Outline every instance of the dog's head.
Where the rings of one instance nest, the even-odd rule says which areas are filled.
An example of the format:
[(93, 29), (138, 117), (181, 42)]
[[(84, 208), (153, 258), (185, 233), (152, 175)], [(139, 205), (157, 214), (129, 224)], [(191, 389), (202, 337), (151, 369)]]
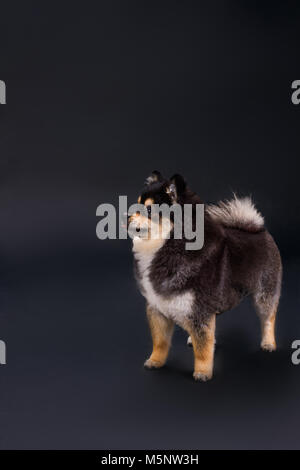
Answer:
[(149, 177), (145, 181), (144, 187), (137, 201), (141, 210), (136, 211), (128, 217), (128, 221), (131, 227), (136, 230), (140, 237), (148, 239), (161, 236), (165, 238), (172, 228), (172, 213), (170, 218), (165, 218), (161, 212), (156, 212), (158, 206), (166, 205), (170, 207), (176, 204), (183, 204), (186, 187), (186, 183), (183, 177), (177, 174), (169, 179), (165, 179), (159, 171), (153, 171)]
[(166, 204), (171, 205), (182, 202), (182, 196), (184, 195), (186, 188), (186, 183), (184, 179), (181, 175), (177, 174), (173, 175), (169, 180), (163, 177), (160, 172), (155, 170), (148, 177), (145, 182), (144, 188), (139, 198), (138, 202), (143, 204), (148, 205), (148, 201), (150, 204)]

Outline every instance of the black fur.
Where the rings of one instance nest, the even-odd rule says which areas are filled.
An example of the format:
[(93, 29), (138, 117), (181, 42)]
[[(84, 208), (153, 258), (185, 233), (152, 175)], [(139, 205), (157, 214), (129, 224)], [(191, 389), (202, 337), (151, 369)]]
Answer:
[[(189, 291), (194, 292), (195, 300), (193, 311), (189, 319), (190, 325), (199, 331), (199, 336), (212, 315), (221, 313), (238, 305), (244, 297), (251, 295), (260, 317), (271, 315), (271, 311), (276, 310), (280, 294), (282, 266), (279, 251), (272, 237), (265, 227), (256, 228), (250, 224), (242, 227), (229, 227), (215, 221), (205, 208), (204, 244), (203, 249), (196, 251), (189, 251), (185, 249), (186, 239), (176, 240), (171, 237), (156, 253), (149, 269), (149, 278), (156, 293), (166, 298)], [(171, 184), (175, 185), (175, 194), (176, 202), (180, 204), (191, 204), (195, 205), (202, 202), (198, 195), (191, 191), (187, 186), (184, 179), (179, 175), (175, 175), (169, 181), (163, 179), (160, 174), (159, 180), (147, 185), (141, 196), (141, 203), (150, 197), (158, 204), (166, 203), (171, 205), (175, 199), (168, 193), (168, 189)], [(136, 275), (139, 282), (140, 275), (138, 263), (136, 263)]]

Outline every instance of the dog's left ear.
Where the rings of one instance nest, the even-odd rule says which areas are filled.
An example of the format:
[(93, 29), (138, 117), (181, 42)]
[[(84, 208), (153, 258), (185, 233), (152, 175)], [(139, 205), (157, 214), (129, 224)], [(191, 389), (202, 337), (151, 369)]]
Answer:
[(147, 177), (145, 182), (145, 186), (149, 186), (154, 183), (162, 182), (164, 179), (162, 175), (159, 171), (155, 170), (150, 174), (151, 175)]
[(167, 193), (170, 195), (171, 199), (175, 202), (179, 200), (185, 191), (186, 189), (186, 182), (184, 178), (180, 175), (178, 174), (174, 174), (170, 179), (170, 184), (167, 189)]

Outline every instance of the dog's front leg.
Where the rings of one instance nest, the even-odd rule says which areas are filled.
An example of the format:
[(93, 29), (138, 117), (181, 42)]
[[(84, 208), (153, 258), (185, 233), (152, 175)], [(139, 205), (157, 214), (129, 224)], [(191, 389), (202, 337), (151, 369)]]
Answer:
[(148, 305), (147, 308), (147, 316), (150, 328), (153, 344), (153, 351), (149, 359), (144, 364), (146, 368), (158, 368), (162, 367), (165, 363), (167, 358), (170, 346), (174, 327), (174, 322), (163, 315), (157, 310), (152, 307)]
[(200, 326), (195, 322), (191, 321), (185, 326), (190, 335), (194, 352), (194, 371), (193, 376), (195, 380), (200, 380), (205, 381), (212, 378), (214, 357), (215, 333), (215, 329), (216, 315), (211, 315), (206, 324)]

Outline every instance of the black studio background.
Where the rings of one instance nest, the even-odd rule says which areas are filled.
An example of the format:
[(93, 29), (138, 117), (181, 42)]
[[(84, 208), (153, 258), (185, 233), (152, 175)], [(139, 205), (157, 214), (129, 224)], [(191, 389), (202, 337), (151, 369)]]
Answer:
[[(299, 134), (300, 108), (291, 103), (291, 83), (300, 77), (299, 46), (300, 7), (297, 1), (126, 2), (122, 1), (65, 2), (1, 2), (0, 31), (0, 79), (7, 83), (7, 104), (0, 107), (0, 338), (7, 343), (7, 365), (0, 367), (0, 449), (277, 449), (299, 448), (299, 420), (300, 370), (290, 362), (292, 340), (300, 338), (299, 303), (300, 211), (299, 184)], [(215, 375), (209, 384), (192, 382), (192, 352), (186, 346), (184, 333), (177, 330), (167, 367), (152, 373), (142, 369), (151, 345), (144, 313), (144, 302), (133, 283), (130, 241), (99, 241), (96, 237), (96, 207), (103, 202), (117, 203), (118, 195), (127, 194), (130, 202), (134, 202), (146, 176), (155, 168), (168, 175), (180, 171), (206, 202), (230, 197), (233, 190), (242, 195), (252, 195), (283, 255), (284, 279), (277, 331), (279, 350), (270, 356), (259, 351), (259, 323), (249, 302), (218, 318)]]

